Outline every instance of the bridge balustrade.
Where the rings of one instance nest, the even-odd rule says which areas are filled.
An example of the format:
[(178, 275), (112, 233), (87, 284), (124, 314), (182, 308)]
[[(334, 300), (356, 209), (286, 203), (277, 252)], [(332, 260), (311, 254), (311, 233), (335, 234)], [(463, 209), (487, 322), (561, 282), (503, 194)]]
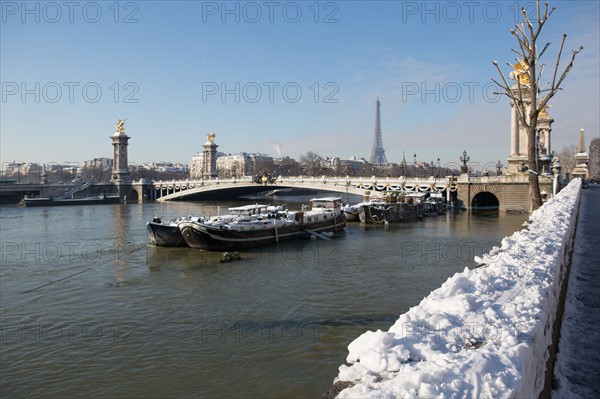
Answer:
[(286, 177), (280, 176), (270, 180), (256, 182), (250, 175), (238, 178), (223, 178), (171, 181), (158, 181), (152, 183), (156, 192), (157, 200), (168, 200), (189, 195), (193, 193), (240, 187), (250, 187), (262, 185), (266, 187), (276, 187), (299, 188), (344, 192), (361, 195), (367, 194), (368, 191), (399, 191), (440, 192), (450, 188), (453, 192), (456, 187), (450, 184), (450, 178), (410, 178), (402, 177), (396, 178), (358, 177), (298, 176)]

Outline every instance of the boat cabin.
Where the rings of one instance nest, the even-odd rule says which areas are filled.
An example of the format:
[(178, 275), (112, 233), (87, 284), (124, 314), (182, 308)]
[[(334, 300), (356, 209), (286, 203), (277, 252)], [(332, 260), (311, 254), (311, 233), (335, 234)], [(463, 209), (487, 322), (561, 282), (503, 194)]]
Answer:
[(420, 203), (427, 199), (429, 197), (429, 193), (423, 192), (410, 192), (405, 195), (405, 200), (409, 203)]
[(245, 216), (267, 213), (269, 206), (267, 205), (251, 204), (253, 205), (248, 205), (237, 207), (233, 207), (228, 209), (230, 215)]
[(341, 208), (341, 197), (323, 197), (321, 198), (315, 198), (311, 199), (311, 206), (313, 210), (321, 208), (327, 208), (334, 209)]

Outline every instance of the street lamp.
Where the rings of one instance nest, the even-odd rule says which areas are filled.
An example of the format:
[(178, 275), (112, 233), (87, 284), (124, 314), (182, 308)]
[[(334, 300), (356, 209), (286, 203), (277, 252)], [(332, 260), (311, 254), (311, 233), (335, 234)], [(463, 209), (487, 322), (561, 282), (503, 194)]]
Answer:
[(501, 176), (502, 174), (502, 169), (503, 165), (499, 159), (495, 166), (496, 168), (496, 174), (497, 176)]
[(438, 156), (437, 161), (437, 177), (440, 177), (440, 159)]
[(414, 174), (416, 178), (418, 176), (417, 167), (417, 155), (415, 152), (413, 156), (414, 162)]
[(462, 165), (461, 172), (464, 173), (468, 173), (469, 169), (468, 168), (467, 163), (470, 159), (470, 156), (468, 156), (466, 150), (465, 151), (464, 149), (463, 154), (460, 158), (460, 161), (463, 162), (463, 167)]

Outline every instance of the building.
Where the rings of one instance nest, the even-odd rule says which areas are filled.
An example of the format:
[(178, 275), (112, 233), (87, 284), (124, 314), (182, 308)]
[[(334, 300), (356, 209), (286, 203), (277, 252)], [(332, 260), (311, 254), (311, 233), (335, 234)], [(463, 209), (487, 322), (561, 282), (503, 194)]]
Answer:
[(85, 161), (83, 166), (81, 175), (84, 180), (89, 181), (106, 181), (110, 180), (111, 173), (113, 164), (113, 159), (102, 157)]
[(272, 157), (265, 154), (255, 153), (241, 153), (237, 154), (218, 156), (216, 163), (217, 173), (219, 177), (226, 178), (248, 176), (265, 175), (269, 174), (273, 175), (275, 172), (274, 161)]
[(596, 138), (592, 139), (589, 148), (589, 176), (590, 180), (594, 180), (595, 181), (600, 182), (600, 139), (596, 137)]

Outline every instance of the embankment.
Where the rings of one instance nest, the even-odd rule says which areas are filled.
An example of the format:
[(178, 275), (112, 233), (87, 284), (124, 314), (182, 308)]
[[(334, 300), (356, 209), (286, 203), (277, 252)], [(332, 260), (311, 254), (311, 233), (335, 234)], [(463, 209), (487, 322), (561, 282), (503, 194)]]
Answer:
[(440, 287), (400, 317), (388, 331), (368, 331), (349, 344), (348, 365), (342, 365), (334, 382), (341, 389), (338, 398), (400, 397), (537, 397), (545, 390), (548, 361), (552, 359), (552, 346), (562, 294), (567, 276), (579, 208), (581, 181), (577, 178), (551, 200), (534, 212), (522, 230), (502, 240), (501, 245), (480, 258), (476, 258), (477, 267), (455, 274)]

